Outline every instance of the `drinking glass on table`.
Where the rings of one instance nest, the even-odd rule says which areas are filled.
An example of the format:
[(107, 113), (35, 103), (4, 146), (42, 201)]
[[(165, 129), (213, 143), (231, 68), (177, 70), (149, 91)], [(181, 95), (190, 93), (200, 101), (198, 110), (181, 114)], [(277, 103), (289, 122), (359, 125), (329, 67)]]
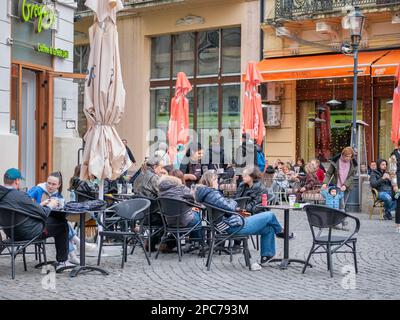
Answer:
[(118, 194), (122, 194), (122, 184), (121, 183), (117, 183), (117, 192)]
[(132, 185), (133, 184), (129, 183), (127, 185), (127, 194), (132, 194)]

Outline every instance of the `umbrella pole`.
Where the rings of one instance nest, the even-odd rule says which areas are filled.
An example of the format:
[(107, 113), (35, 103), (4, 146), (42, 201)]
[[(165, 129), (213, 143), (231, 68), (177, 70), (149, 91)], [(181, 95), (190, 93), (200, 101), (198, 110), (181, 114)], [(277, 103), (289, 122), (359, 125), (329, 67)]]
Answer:
[[(99, 185), (99, 200), (104, 200), (104, 181), (105, 180), (101, 179)], [(102, 231), (103, 231), (103, 227), (102, 226), (104, 222), (104, 212), (101, 212), (99, 217), (101, 222), (102, 223), (98, 225), (98, 234)], [(100, 238), (98, 235), (97, 239), (97, 245), (99, 249), (100, 247)]]

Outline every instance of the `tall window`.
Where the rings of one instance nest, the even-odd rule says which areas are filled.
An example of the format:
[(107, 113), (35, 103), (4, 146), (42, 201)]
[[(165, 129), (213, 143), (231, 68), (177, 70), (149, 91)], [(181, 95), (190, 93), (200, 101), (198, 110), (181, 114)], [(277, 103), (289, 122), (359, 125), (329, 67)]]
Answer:
[(200, 134), (201, 129), (240, 129), (240, 94), (241, 50), (241, 31), (240, 27), (230, 28), (177, 34), (152, 38), (151, 71), (150, 89), (151, 93), (151, 127), (167, 131), (169, 116), (170, 100), (174, 93), (176, 76), (178, 72), (185, 72), (193, 87), (193, 91), (188, 95), (190, 110), (189, 118), (191, 128), (196, 130)]

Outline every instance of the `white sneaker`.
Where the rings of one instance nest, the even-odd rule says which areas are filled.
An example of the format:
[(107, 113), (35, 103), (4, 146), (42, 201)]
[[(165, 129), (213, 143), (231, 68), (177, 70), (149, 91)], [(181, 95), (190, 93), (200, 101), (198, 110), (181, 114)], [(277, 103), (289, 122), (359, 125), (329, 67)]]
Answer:
[(76, 265), (68, 261), (63, 261), (65, 262), (58, 262), (55, 268), (57, 273), (61, 272), (67, 269), (71, 269), (76, 267)]
[(87, 242), (86, 241), (85, 246), (86, 251), (97, 251), (97, 244), (93, 243), (89, 243)]
[(68, 257), (69, 257), (68, 261), (73, 264), (78, 265), (80, 264), (80, 260), (77, 256), (76, 252), (75, 251), (71, 251), (73, 252), (69, 253)]
[(262, 267), (259, 263), (255, 262), (251, 264), (250, 270), (253, 271), (259, 271), (263, 268)]

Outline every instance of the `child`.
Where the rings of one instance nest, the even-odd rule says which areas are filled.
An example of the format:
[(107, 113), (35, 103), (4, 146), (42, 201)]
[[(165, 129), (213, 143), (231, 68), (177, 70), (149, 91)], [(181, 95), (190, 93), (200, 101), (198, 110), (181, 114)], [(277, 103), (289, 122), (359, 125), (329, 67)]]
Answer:
[(332, 187), (328, 189), (329, 190), (322, 188), (321, 191), (321, 195), (324, 197), (325, 201), (325, 205), (330, 208), (337, 209), (339, 210), (340, 208), (341, 199), (344, 197), (344, 193), (340, 191), (335, 187)]

